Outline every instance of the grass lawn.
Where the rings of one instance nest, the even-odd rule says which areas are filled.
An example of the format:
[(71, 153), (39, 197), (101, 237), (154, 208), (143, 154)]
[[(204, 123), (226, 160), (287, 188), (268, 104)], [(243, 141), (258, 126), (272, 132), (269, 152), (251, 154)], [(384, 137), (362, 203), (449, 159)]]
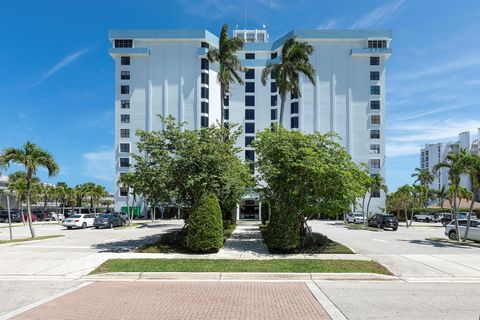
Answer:
[[(147, 253), (192, 253), (192, 251), (187, 247), (186, 242), (186, 233), (184, 230), (178, 231), (171, 231), (162, 235), (160, 239), (152, 243), (145, 244), (137, 249), (136, 252)], [(230, 225), (225, 229), (223, 231), (224, 239), (224, 243), (230, 236), (235, 229), (236, 225)]]
[(35, 238), (30, 238), (32, 237), (26, 238), (21, 238), (10, 240), (0, 240), (0, 244), (13, 243), (31, 241), (38, 240), (42, 240), (54, 238), (64, 237), (64, 235), (48, 235), (46, 236), (39, 236)]
[(267, 234), (265, 225), (260, 225), (260, 229), (265, 240), (265, 242), (270, 253), (288, 253), (323, 254), (355, 254), (352, 250), (345, 246), (337, 242), (333, 241), (327, 237), (321, 234), (317, 233), (313, 233), (311, 237), (305, 239), (304, 245), (292, 251), (286, 252), (281, 252), (268, 248)]
[(370, 231), (377, 232), (384, 231), (378, 228), (374, 228), (369, 226), (368, 225), (366, 229), (364, 229), (363, 224), (361, 224), (349, 223), (344, 225), (348, 228), (355, 229), (362, 229)]
[(375, 261), (341, 260), (299, 259), (252, 260), (212, 259), (109, 259), (91, 273), (122, 272), (250, 272), (291, 273), (373, 273), (391, 275), (390, 271)]

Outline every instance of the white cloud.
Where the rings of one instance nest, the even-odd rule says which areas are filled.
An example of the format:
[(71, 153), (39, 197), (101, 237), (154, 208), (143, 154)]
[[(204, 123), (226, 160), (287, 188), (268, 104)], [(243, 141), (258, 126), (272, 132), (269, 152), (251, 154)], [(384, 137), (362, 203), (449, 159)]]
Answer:
[(107, 181), (113, 181), (115, 176), (114, 172), (115, 162), (115, 152), (112, 150), (99, 150), (101, 151), (88, 152), (83, 154), (84, 164), (84, 169), (83, 176), (97, 179)]
[(402, 116), (401, 118), (397, 119), (391, 119), (392, 122), (397, 122), (416, 119), (437, 114), (439, 114), (454, 110), (463, 108), (479, 104), (480, 103), (470, 103), (468, 104), (463, 104), (455, 106), (437, 107), (434, 108), (434, 109), (423, 112), (418, 113), (418, 112), (411, 115)]
[(40, 80), (33, 84), (32, 87), (38, 86), (39, 85), (45, 81), (54, 74), (60, 70), (66, 67), (83, 55), (88, 52), (89, 49), (83, 49), (72, 53), (66, 56), (61, 60), (53, 66), (46, 72), (43, 75)]
[(376, 8), (372, 11), (365, 15), (360, 18), (352, 24), (351, 29), (374, 28), (378, 27), (394, 16), (395, 12), (396, 14), (406, 0), (395, 0), (390, 2), (389, 2)]
[(317, 25), (317, 29), (331, 29), (336, 28), (338, 24), (338, 20), (333, 18), (328, 18), (330, 19), (326, 19), (323, 23), (318, 26)]

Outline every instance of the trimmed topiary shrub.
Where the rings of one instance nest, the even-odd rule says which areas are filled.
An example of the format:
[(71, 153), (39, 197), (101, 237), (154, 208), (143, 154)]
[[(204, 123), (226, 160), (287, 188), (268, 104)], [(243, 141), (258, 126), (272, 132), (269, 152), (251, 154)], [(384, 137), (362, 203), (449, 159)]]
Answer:
[(216, 252), (223, 244), (223, 229), (222, 214), (217, 197), (213, 194), (207, 194), (201, 198), (197, 206), (193, 209), (188, 222), (187, 247), (193, 251), (198, 252)]
[(300, 224), (296, 215), (285, 210), (279, 211), (276, 210), (272, 215), (267, 226), (266, 235), (266, 241), (269, 249), (282, 252), (290, 252), (300, 246)]

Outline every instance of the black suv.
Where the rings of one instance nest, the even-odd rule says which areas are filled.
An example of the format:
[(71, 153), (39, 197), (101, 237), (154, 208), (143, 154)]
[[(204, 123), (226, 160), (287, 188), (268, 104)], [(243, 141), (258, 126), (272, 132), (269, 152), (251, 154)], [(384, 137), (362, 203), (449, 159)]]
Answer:
[[(32, 210), (32, 213), (36, 215), (37, 217), (37, 221), (48, 221), (52, 220), (52, 215), (51, 213), (43, 210), (34, 209), (36, 210)], [(56, 219), (54, 218), (53, 218), (54, 221)]]
[(368, 225), (372, 227), (376, 227), (380, 229), (388, 228), (392, 228), (395, 232), (398, 228), (398, 221), (397, 217), (393, 215), (380, 214), (376, 214), (374, 215), (368, 219)]
[[(11, 209), (10, 212), (11, 222), (22, 222), (22, 219), (20, 213), (17, 209)], [(8, 212), (7, 210), (3, 210), (1, 211), (0, 212), (0, 222), (3, 222), (8, 223)]]

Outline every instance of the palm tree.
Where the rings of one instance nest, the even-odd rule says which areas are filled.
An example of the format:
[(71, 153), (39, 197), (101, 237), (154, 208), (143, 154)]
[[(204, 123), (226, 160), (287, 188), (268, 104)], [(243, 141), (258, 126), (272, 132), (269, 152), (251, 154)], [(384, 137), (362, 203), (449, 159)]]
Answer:
[(434, 181), (434, 176), (431, 172), (426, 169), (415, 168), (415, 172), (410, 176), (416, 178), (416, 179), (414, 182), (414, 184), (418, 182), (420, 182), (420, 185), (425, 186), (427, 186)]
[(129, 223), (130, 227), (132, 225), (133, 213), (130, 212), (129, 200), (129, 196), (131, 192), (131, 189), (134, 183), (134, 175), (132, 172), (128, 172), (120, 176), (117, 183), (120, 188), (123, 188), (127, 190), (126, 201), (127, 208), (127, 212), (129, 219)]
[(466, 241), (469, 231), (470, 226), (471, 216), (477, 195), (480, 190), (480, 155), (472, 155), (472, 161), (469, 168), (469, 173), (473, 191), (469, 194), (471, 198), (469, 200), (471, 201), (467, 218), (467, 224), (463, 239), (463, 241)]
[(369, 188), (369, 198), (367, 204), (367, 209), (366, 211), (367, 215), (366, 220), (364, 216), (364, 227), (366, 227), (368, 218), (369, 208), (372, 196), (372, 193), (376, 192), (380, 192), (382, 189), (385, 193), (388, 192), (388, 188), (382, 176), (378, 174), (376, 174), (371, 177)]
[(444, 184), (439, 190), (436, 190), (436, 197), (440, 202), (441, 208), (442, 210), (444, 206), (444, 202), (448, 197), (448, 190)]
[(412, 199), (412, 188), (411, 186), (407, 184), (400, 187), (397, 191), (397, 193), (399, 193), (400, 202), (402, 203), (404, 210), (406, 225), (407, 229), (409, 227), (408, 216), (408, 211), (407, 213), (408, 205)]
[(410, 190), (411, 198), (412, 196), (411, 203), (412, 207), (411, 208), (411, 216), (409, 224), (411, 226), (412, 222), (413, 222), (415, 210), (416, 206), (424, 205), (425, 204), (428, 197), (428, 193), (429, 189), (426, 185), (413, 185)]
[(49, 176), (55, 175), (59, 172), (59, 168), (53, 157), (50, 153), (34, 144), (29, 141), (28, 140), (22, 148), (5, 148), (0, 156), (0, 166), (8, 167), (12, 163), (22, 164), (25, 168), (26, 174), (26, 195), (28, 219), (29, 226), (32, 238), (35, 238), (35, 232), (32, 225), (31, 204), (31, 196), (32, 180), (37, 170), (41, 167), (46, 168)]
[(281, 127), (283, 124), (283, 117), (285, 106), (286, 97), (288, 92), (301, 96), (299, 85), (299, 81), (300, 73), (304, 74), (310, 81), (314, 85), (316, 85), (315, 74), (315, 70), (309, 60), (309, 56), (313, 53), (314, 49), (311, 45), (306, 42), (297, 41), (295, 38), (291, 38), (284, 43), (282, 50), (280, 63), (271, 63), (263, 69), (261, 80), (263, 85), (266, 85), (268, 79), (271, 75), (275, 75), (277, 86), (281, 101), (279, 123)]
[(453, 152), (449, 153), (444, 161), (436, 164), (433, 169), (434, 173), (436, 173), (442, 168), (447, 168), (449, 171), (448, 175), (451, 182), (454, 190), (453, 199), (453, 207), (454, 211), (453, 213), (455, 224), (455, 228), (457, 236), (457, 241), (459, 241), (458, 216), (459, 208), (457, 205), (457, 198), (459, 194), (460, 182), (460, 178), (462, 174), (467, 174), (470, 166), (472, 162), (472, 158), (466, 149), (461, 148), (458, 152)]
[(218, 79), (220, 83), (220, 94), (221, 116), (220, 124), (223, 128), (224, 118), (224, 100), (230, 91), (230, 83), (237, 82), (243, 85), (243, 81), (241, 77), (237, 72), (245, 70), (241, 65), (236, 53), (243, 48), (243, 40), (237, 37), (229, 38), (228, 33), (229, 28), (228, 24), (223, 24), (220, 35), (218, 48), (210, 48), (207, 54), (207, 58), (211, 63), (218, 62), (219, 66)]

